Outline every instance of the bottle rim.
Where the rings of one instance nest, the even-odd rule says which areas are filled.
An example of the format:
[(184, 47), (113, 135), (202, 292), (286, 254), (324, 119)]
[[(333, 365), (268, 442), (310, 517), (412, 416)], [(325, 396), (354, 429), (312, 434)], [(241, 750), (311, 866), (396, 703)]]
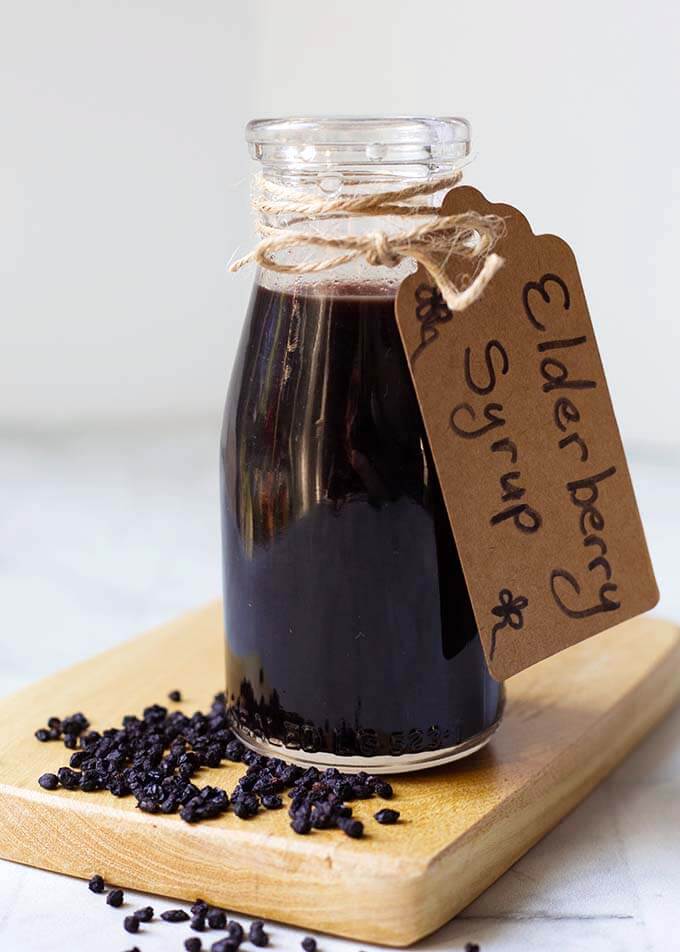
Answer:
[(471, 135), (470, 123), (463, 117), (398, 116), (390, 117), (360, 116), (310, 116), (255, 119), (246, 125), (245, 136), (252, 157), (267, 164), (293, 165), (310, 168), (327, 168), (336, 165), (360, 166), (425, 163), (438, 165), (455, 164), (466, 158), (470, 153)]

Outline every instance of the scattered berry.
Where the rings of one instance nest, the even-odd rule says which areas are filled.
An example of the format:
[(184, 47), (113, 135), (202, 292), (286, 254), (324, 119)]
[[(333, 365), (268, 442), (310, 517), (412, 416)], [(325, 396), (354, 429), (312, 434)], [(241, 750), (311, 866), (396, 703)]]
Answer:
[(479, 944), (471, 942), (467, 942), (464, 948), (465, 952), (480, 952), (480, 948)]
[(190, 927), (195, 931), (202, 932), (206, 930), (206, 915), (203, 911), (194, 915), (191, 919), (190, 923)]
[(374, 818), (380, 823), (384, 825), (391, 825), (396, 823), (400, 817), (400, 813), (394, 809), (384, 808), (374, 814)]
[(283, 807), (283, 799), (277, 794), (268, 794), (262, 796), (261, 801), (263, 806), (268, 810), (275, 810)]
[(236, 816), (242, 819), (249, 819), (255, 816), (258, 811), (259, 807), (258, 801), (256, 795), (243, 794), (237, 798), (232, 800), (232, 810)]
[(308, 834), (311, 830), (312, 826), (311, 821), (308, 816), (301, 814), (297, 814), (293, 818), (290, 824), (295, 833), (302, 835)]
[(211, 952), (236, 952), (238, 946), (233, 939), (228, 937), (217, 941), (211, 945)]
[(251, 925), (249, 931), (248, 938), (251, 943), (257, 947), (264, 947), (268, 945), (269, 941), (269, 936), (264, 930), (264, 924), (262, 920), (254, 920)]
[(301, 946), (304, 950), (304, 952), (316, 952), (317, 946), (316, 940), (310, 936), (305, 936), (301, 942)]
[(243, 941), (244, 937), (244, 931), (240, 922), (231, 919), (227, 924), (227, 929), (231, 938), (235, 941), (237, 945)]
[(45, 773), (39, 777), (38, 782), (41, 787), (47, 790), (55, 790), (59, 785), (58, 777), (52, 773)]
[(117, 888), (111, 890), (108, 894), (106, 898), (106, 903), (112, 907), (117, 908), (121, 906), (123, 902), (124, 898), (124, 894), (122, 890)]
[(173, 690), (169, 692), (168, 697), (171, 701), (176, 702), (180, 702), (182, 699), (181, 692), (178, 690)]
[(57, 774), (60, 783), (66, 790), (74, 790), (79, 788), (81, 775), (67, 767), (60, 767)]
[(56, 717), (50, 717), (47, 722), (47, 728), (40, 728), (34, 732), (34, 736), (41, 742), (63, 739), (67, 746), (75, 747), (79, 736), (88, 728), (89, 722), (83, 714), (79, 712), (63, 719)]
[(91, 877), (88, 883), (88, 888), (94, 893), (103, 893), (105, 889), (105, 884), (103, 879), (100, 874), (96, 874)]
[(392, 786), (388, 782), (382, 781), (378, 781), (375, 785), (375, 791), (377, 795), (383, 799), (392, 799), (393, 795), (393, 790)]
[(173, 909), (161, 913), (160, 918), (165, 921), (174, 923), (187, 921), (191, 918), (186, 911), (181, 909)]
[(207, 915), (207, 924), (212, 929), (224, 929), (226, 926), (226, 915), (221, 909), (210, 909)]
[(338, 827), (348, 836), (355, 839), (362, 838), (364, 830), (363, 824), (360, 820), (352, 819), (340, 818), (337, 822)]
[(138, 932), (140, 923), (139, 919), (134, 915), (130, 915), (125, 917), (123, 925), (125, 930), (129, 933), (133, 934)]
[(184, 943), (184, 947), (187, 952), (201, 952), (202, 944), (200, 938), (196, 937), (191, 937), (186, 939)]
[[(140, 811), (151, 814), (178, 814), (185, 822), (193, 824), (219, 817), (230, 809), (238, 819), (249, 820), (264, 810), (282, 809), (287, 791), (291, 829), (301, 836), (316, 830), (340, 829), (353, 839), (363, 836), (363, 823), (353, 818), (348, 801), (369, 799), (376, 795), (389, 800), (393, 795), (391, 784), (369, 773), (346, 774), (335, 768), (302, 768), (275, 757), (266, 757), (246, 748), (231, 730), (225, 694), (216, 695), (208, 713), (196, 712), (189, 717), (180, 710), (168, 711), (167, 707), (154, 703), (143, 710), (141, 716), (125, 715), (120, 726), (98, 731), (90, 730), (87, 718), (81, 712), (62, 719), (54, 717), (35, 733), (41, 741), (62, 738), (64, 745), (73, 751), (68, 766), (61, 766), (55, 774), (45, 774), (37, 781), (45, 789), (79, 790), (85, 792), (107, 790), (115, 797), (134, 796)], [(195, 783), (197, 773), (220, 765), (224, 759), (245, 765), (246, 770), (229, 796), (225, 789)], [(191, 910), (194, 917), (200, 911), (207, 917), (208, 905), (199, 900)], [(178, 690), (169, 693), (170, 699), (182, 698)]]
[(146, 923), (150, 922), (153, 918), (154, 914), (154, 910), (151, 906), (147, 906), (135, 911), (133, 914), (136, 919), (140, 922)]

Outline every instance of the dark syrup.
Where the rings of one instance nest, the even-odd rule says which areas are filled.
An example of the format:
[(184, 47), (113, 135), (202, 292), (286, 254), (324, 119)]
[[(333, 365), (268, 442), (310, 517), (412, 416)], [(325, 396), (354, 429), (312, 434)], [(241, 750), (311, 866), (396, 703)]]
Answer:
[(295, 749), (329, 752), (343, 756), (414, 753), (453, 746), (485, 731), (499, 718), (503, 689), (491, 678), (484, 659), (460, 565), (394, 317), (394, 299), (386, 296), (293, 296), (256, 287), (247, 316), (225, 410), (221, 452), (222, 506), (228, 696), (235, 725), (246, 735)]

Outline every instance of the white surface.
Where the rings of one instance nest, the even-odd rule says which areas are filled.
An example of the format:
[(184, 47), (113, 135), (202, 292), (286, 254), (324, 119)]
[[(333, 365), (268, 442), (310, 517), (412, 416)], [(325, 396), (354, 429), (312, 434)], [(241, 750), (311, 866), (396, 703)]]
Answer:
[(493, 198), (520, 206), (538, 231), (557, 231), (575, 247), (626, 437), (668, 443), (679, 440), (674, 410), (680, 401), (676, 272), (680, 251), (679, 126), (676, 99), (680, 76), (680, 5), (669, 0), (529, 0), (415, 4), (406, 0), (346, 0), (342, 3), (202, 0), (0, 0), (0, 322), (0, 421), (37, 423), (159, 414), (218, 413), (251, 276), (224, 274), (227, 259), (248, 249), (248, 161), (241, 129), (249, 116), (314, 112), (463, 114), (471, 120), (478, 157), (466, 178)]
[[(216, 427), (198, 422), (181, 427), (109, 431), (56, 436), (0, 437), (2, 548), (0, 567), (0, 602), (3, 606), (1, 692), (5, 693), (220, 594)], [(582, 952), (672, 952), (680, 947), (676, 908), (680, 889), (680, 713), (679, 709), (588, 799), (453, 922), (416, 948), (430, 952), (459, 949), (468, 941), (480, 942), (483, 952)], [(135, 938), (122, 930), (123, 910), (112, 910), (80, 881), (0, 862), (0, 948), (50, 952), (121, 952), (136, 945), (144, 952), (180, 952), (187, 926), (153, 923)], [(680, 532), (679, 461), (668, 456), (655, 459), (631, 453), (631, 463), (662, 592), (661, 613), (680, 620), (680, 589), (677, 583), (677, 549)], [(272, 926), (272, 949), (298, 950), (302, 932), (280, 926)], [(354, 952), (371, 946), (319, 937), (319, 952)], [(150, 898), (158, 912), (179, 904)]]

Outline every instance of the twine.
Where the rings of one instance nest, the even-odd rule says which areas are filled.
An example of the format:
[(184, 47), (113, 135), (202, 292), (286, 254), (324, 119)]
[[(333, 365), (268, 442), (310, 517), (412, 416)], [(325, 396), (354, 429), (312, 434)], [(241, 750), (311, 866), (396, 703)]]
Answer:
[[(363, 257), (369, 265), (393, 268), (405, 259), (412, 258), (428, 271), (451, 311), (462, 311), (479, 298), (504, 261), (491, 250), (504, 231), (503, 220), (497, 216), (480, 214), (472, 211), (454, 215), (441, 215), (438, 209), (430, 206), (407, 204), (411, 199), (432, 194), (458, 184), (463, 173), (458, 171), (428, 182), (418, 183), (396, 190), (324, 200), (308, 195), (297, 195), (288, 187), (260, 178), (253, 199), (253, 208), (262, 216), (295, 216), (284, 224), (259, 223), (261, 241), (250, 253), (230, 265), (229, 270), (234, 272), (253, 262), (266, 269), (280, 273), (296, 274), (317, 273), (336, 268)], [(425, 222), (394, 232), (376, 231), (358, 235), (326, 236), (311, 232), (291, 231), (290, 227), (296, 223), (363, 216), (388, 217), (427, 217)], [(450, 256), (477, 261), (476, 273), (466, 288), (460, 290), (446, 271)], [(337, 252), (319, 259), (296, 263), (277, 259), (277, 253), (300, 247)]]

